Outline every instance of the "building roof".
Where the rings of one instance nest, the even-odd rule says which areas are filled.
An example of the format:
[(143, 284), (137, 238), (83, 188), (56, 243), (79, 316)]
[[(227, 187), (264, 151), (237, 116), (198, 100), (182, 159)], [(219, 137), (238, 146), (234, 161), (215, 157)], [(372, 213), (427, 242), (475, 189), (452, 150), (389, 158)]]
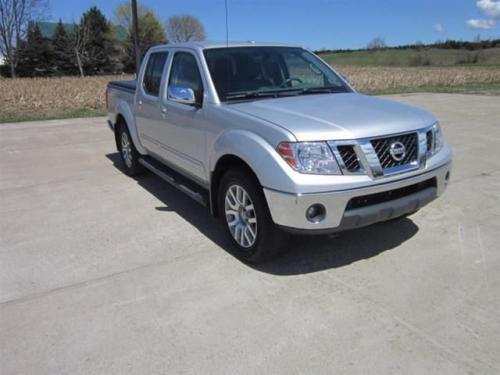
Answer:
[[(44, 38), (52, 39), (53, 36), (58, 23), (56, 22), (36, 22)], [(123, 41), (127, 38), (128, 32), (123, 26), (119, 25), (112, 25), (115, 31), (115, 36), (118, 41)], [(76, 23), (63, 23), (63, 27), (67, 33), (71, 33), (75, 29)]]

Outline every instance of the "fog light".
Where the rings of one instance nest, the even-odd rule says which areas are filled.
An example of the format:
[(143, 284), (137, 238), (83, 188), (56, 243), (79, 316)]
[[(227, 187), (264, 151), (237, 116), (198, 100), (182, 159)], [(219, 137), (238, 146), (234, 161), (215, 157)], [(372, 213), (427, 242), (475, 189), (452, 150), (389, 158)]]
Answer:
[(324, 219), (326, 215), (326, 211), (325, 207), (321, 204), (314, 204), (307, 208), (305, 215), (307, 220), (313, 223), (318, 223)]

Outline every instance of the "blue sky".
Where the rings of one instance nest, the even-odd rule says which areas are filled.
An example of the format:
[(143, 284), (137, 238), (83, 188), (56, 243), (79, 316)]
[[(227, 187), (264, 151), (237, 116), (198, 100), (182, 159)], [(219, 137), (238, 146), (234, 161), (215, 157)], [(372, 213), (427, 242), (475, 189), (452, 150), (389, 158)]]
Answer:
[[(388, 45), (408, 44), (416, 41), (433, 42), (437, 40), (454, 39), (470, 40), (479, 34), (483, 38), (500, 38), (500, 0), (228, 0), (230, 40), (237, 41), (248, 40), (297, 43), (313, 49), (326, 48), (362, 48), (372, 39), (377, 36), (383, 37)], [(224, 0), (142, 0), (141, 3), (153, 9), (162, 20), (177, 14), (190, 14), (199, 18), (205, 26), (209, 40), (225, 40), (225, 21)], [(77, 20), (84, 11), (95, 4), (112, 20), (114, 8), (124, 0), (49, 0), (48, 19), (55, 20), (61, 18), (66, 22)]]

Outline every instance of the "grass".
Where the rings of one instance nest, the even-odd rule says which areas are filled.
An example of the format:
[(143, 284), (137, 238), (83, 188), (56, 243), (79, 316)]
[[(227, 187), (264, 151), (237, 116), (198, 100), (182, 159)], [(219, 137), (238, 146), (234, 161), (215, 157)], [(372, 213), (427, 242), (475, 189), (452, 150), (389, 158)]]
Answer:
[(56, 112), (40, 113), (36, 114), (30, 113), (22, 114), (24, 113), (0, 113), (0, 123), (9, 123), (31, 121), (51, 120), (58, 119), (79, 118), (104, 116), (108, 113), (103, 109), (91, 109), (83, 107), (81, 108), (72, 109), (60, 112)]
[[(105, 91), (107, 82), (111, 80), (124, 79), (130, 79), (130, 76), (100, 76), (81, 78), (73, 77), (51, 78), (19, 79), (14, 80), (6, 79), (0, 80), (0, 123), (36, 120), (98, 116), (105, 115)], [(350, 80), (358, 91), (371, 94), (384, 94), (414, 92), (430, 92), (473, 93), (495, 95), (500, 95), (500, 66), (461, 66), (439, 67), (402, 67), (343, 65), (334, 65), (337, 71), (348, 76)]]
[(459, 66), (463, 65), (467, 66), (471, 65), (476, 66), (500, 66), (500, 48), (492, 48), (481, 50), (470, 51), (463, 49), (449, 49), (423, 48), (419, 50), (413, 49), (398, 49), (376, 50), (374, 51), (366, 50), (346, 52), (326, 53), (320, 53), (320, 56), (326, 61), (332, 65), (367, 66), (398, 66), (402, 67), (407, 66)]

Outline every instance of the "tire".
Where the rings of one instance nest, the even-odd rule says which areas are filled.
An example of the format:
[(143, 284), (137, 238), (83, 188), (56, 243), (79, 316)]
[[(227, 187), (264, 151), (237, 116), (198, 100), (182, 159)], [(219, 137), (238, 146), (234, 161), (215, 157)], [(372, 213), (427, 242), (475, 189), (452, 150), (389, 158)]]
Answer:
[(219, 216), (225, 231), (232, 242), (231, 251), (237, 258), (250, 263), (260, 263), (275, 256), (286, 243), (287, 235), (277, 227), (272, 220), (261, 186), (251, 174), (243, 169), (231, 169), (222, 177), (218, 194), (218, 200)]
[(144, 171), (143, 166), (139, 163), (139, 159), (140, 155), (136, 149), (134, 145), (128, 129), (126, 125), (120, 123), (117, 133), (117, 144), (120, 155), (123, 165), (125, 173), (130, 176), (134, 176), (138, 175)]

